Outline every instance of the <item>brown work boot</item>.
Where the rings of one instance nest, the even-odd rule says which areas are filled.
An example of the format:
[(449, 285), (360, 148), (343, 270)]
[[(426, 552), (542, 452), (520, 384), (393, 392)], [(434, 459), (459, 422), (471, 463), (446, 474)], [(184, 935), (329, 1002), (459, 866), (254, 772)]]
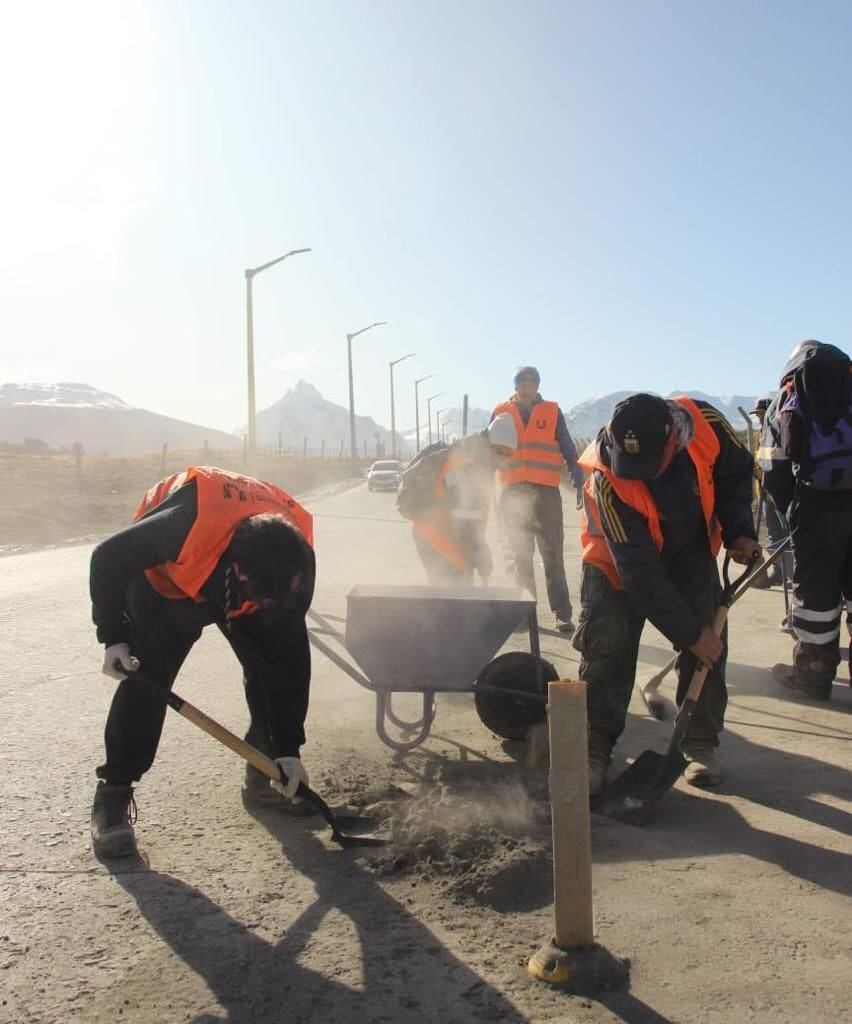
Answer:
[(94, 799), (91, 817), (91, 832), (94, 852), (98, 857), (115, 858), (137, 855), (137, 851), (133, 826), (136, 820), (136, 806), (133, 794), (133, 787), (128, 785), (112, 785), (99, 781)]
[(588, 771), (589, 793), (590, 798), (595, 798), (600, 794), (604, 787), (610, 759), (590, 754), (588, 764)]
[(605, 785), (607, 772), (611, 761), (611, 742), (597, 731), (590, 731), (588, 746), (588, 771), (589, 795), (591, 799), (599, 796)]
[(789, 691), (811, 700), (826, 702), (830, 700), (832, 693), (832, 679), (827, 682), (815, 683), (805, 680), (795, 666), (779, 663), (772, 667), (772, 676), (775, 682)]
[(691, 785), (702, 788), (717, 786), (722, 780), (722, 773), (717, 758), (716, 747), (711, 743), (704, 741), (687, 741), (682, 744), (682, 753), (688, 762), (684, 774), (685, 780)]

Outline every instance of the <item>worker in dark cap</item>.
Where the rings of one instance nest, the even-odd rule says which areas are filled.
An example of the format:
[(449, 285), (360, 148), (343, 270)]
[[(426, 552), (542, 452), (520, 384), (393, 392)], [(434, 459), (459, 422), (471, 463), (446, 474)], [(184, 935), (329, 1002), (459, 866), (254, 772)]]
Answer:
[(677, 702), (682, 702), (695, 667), (701, 662), (711, 669), (683, 744), (688, 783), (710, 787), (722, 779), (716, 753), (727, 701), (725, 682), (726, 634), (718, 638), (710, 626), (722, 595), (716, 558), (723, 544), (736, 561), (745, 564), (760, 550), (754, 528), (751, 503), (754, 468), (752, 456), (720, 412), (710, 405), (683, 396), (668, 400), (649, 394), (637, 394), (617, 404), (610, 421), (578, 461), (590, 474), (584, 489), (581, 615), (573, 646), (581, 653), (580, 676), (588, 685), (590, 795), (601, 791), (614, 746), (623, 729), (636, 671), (640, 638), (647, 619), (679, 650)]
[(533, 366), (519, 368), (514, 378), (515, 394), (494, 409), (492, 420), (502, 414), (510, 414), (517, 430), (518, 446), (512, 457), (499, 473), (502, 489), (500, 503), (501, 514), (515, 561), (515, 572), (517, 583), (536, 595), (533, 560), (536, 542), (543, 562), (549, 603), (560, 632), (570, 637), (574, 631), (570, 595), (565, 572), (563, 551), (564, 543), (563, 510), (560, 486), (562, 468), (565, 464), (579, 496), (584, 476), (577, 463), (577, 451), (558, 403), (544, 400), (539, 392), (540, 374)]

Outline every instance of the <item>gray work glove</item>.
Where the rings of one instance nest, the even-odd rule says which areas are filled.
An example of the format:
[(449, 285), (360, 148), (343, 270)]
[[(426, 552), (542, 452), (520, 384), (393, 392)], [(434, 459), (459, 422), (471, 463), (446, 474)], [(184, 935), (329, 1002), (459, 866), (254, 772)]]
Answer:
[(295, 796), (300, 783), (309, 784), (309, 777), (306, 769), (299, 757), (283, 757), (275, 759), (275, 763), (280, 766), (287, 780), (286, 786), (278, 780), (270, 780), (270, 785), (281, 795), (297, 803), (302, 798)]
[(119, 643), (108, 646), (105, 651), (104, 662), (102, 669), (103, 674), (120, 681), (125, 679), (128, 673), (139, 671), (140, 665), (139, 660), (131, 654), (129, 645), (125, 643)]

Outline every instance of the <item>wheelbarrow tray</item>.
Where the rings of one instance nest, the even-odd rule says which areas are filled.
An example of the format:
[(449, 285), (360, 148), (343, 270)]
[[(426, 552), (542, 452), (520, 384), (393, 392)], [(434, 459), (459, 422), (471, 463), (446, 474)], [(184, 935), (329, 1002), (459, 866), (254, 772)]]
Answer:
[(415, 692), (471, 692), (475, 679), (506, 641), (512, 632), (535, 608), (535, 600), (521, 587), (456, 586), (452, 587), (375, 585), (356, 585), (347, 596), (345, 647), (376, 691)]

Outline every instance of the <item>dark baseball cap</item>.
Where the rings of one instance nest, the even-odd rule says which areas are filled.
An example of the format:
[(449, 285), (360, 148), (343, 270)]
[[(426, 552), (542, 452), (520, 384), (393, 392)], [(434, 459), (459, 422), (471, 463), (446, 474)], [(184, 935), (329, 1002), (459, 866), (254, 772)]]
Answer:
[(649, 480), (655, 477), (661, 465), (666, 444), (673, 422), (672, 416), (666, 401), (658, 396), (645, 393), (639, 393), (619, 402), (613, 412), (607, 428), (607, 433), (611, 444), (610, 453), (611, 468), (615, 475), (625, 479)]
[(757, 414), (761, 412), (765, 412), (768, 408), (772, 401), (772, 396), (762, 396), (757, 399), (754, 409), (750, 410), (750, 414)]

